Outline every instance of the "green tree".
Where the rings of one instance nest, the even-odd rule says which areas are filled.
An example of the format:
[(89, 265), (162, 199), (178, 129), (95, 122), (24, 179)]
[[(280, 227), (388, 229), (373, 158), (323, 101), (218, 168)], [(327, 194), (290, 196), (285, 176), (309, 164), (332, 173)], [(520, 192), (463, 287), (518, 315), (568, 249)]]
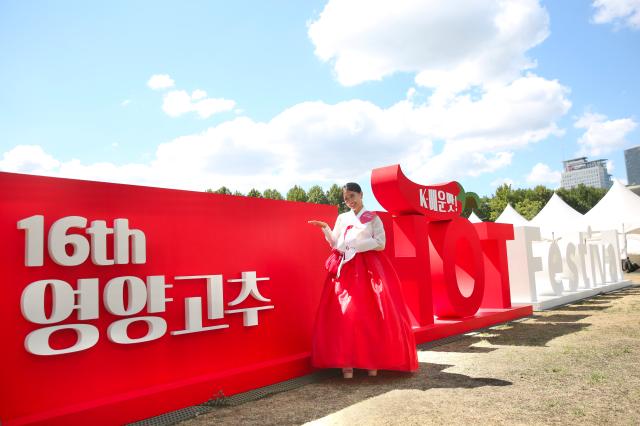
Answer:
[(262, 198), (262, 194), (257, 189), (253, 188), (247, 193), (248, 198), (249, 197)]
[(493, 196), (486, 199), (486, 207), (481, 209), (482, 213), (487, 215), (486, 217), (478, 216), (494, 222), (505, 209), (508, 203), (520, 214), (524, 217), (529, 220), (535, 216), (546, 204), (553, 194), (553, 191), (541, 185), (539, 185), (531, 189), (527, 188), (521, 189), (513, 189), (510, 185), (504, 184), (497, 188)]
[(283, 200), (283, 197), (280, 192), (275, 189), (265, 189), (264, 193), (263, 194), (264, 198), (278, 200)]
[(530, 220), (538, 214), (538, 213), (544, 206), (541, 201), (529, 198), (525, 198), (517, 203), (514, 207), (518, 213), (520, 213), (525, 219)]
[(307, 193), (307, 201), (311, 203), (322, 204), (330, 204), (325, 193), (321, 187), (317, 185), (311, 187)]
[(244, 194), (239, 191), (235, 190), (237, 191), (234, 191), (233, 195), (236, 196), (244, 196)]
[(485, 196), (481, 197), (480, 196), (480, 200), (478, 208), (474, 210), (479, 218), (484, 221), (488, 221), (490, 216), (490, 214), (489, 197)]
[(462, 204), (462, 209), (461, 216), (468, 218), (471, 214), (473, 210), (477, 210), (480, 204), (480, 200), (478, 196), (475, 192), (466, 192), (462, 186), (458, 183), (460, 191), (457, 198)]
[[(509, 202), (519, 214), (529, 220), (536, 216), (553, 195), (554, 191), (544, 186), (540, 185), (533, 188), (526, 188), (514, 189), (509, 185), (503, 184), (490, 196), (480, 197), (477, 209), (473, 208), (478, 216), (484, 220), (495, 221)], [(579, 212), (584, 214), (597, 204), (607, 192), (607, 190), (580, 185), (578, 187), (567, 189), (562, 188), (555, 191), (566, 203)]]
[(524, 197), (531, 200), (538, 201), (543, 208), (549, 200), (553, 196), (554, 191), (541, 185), (539, 185), (530, 190), (525, 190), (530, 192)]
[(607, 189), (602, 189), (590, 187), (581, 184), (576, 187), (569, 189), (562, 188), (557, 191), (558, 195), (568, 204), (580, 213), (585, 213), (598, 203), (607, 192)]
[(287, 200), (291, 201), (295, 201), (306, 202), (307, 200), (307, 195), (304, 189), (296, 185), (293, 186), (287, 193)]
[(225, 186), (223, 186), (218, 189), (212, 192), (219, 194), (231, 195), (232, 193), (230, 189)]
[(497, 218), (502, 212), (508, 203), (513, 203), (515, 196), (512, 191), (511, 186), (507, 184), (503, 184), (497, 188), (495, 193), (492, 197), (488, 199), (488, 215), (487, 220), (494, 222)]
[(328, 201), (328, 204), (337, 206), (340, 213), (346, 212), (348, 209), (344, 203), (342, 190), (337, 184), (333, 184), (326, 193), (326, 197)]

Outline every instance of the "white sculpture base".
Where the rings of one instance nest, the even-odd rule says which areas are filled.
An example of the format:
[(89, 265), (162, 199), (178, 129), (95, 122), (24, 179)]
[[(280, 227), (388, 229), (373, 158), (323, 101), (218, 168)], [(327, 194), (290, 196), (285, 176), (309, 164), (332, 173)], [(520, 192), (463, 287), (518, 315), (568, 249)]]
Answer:
[(536, 301), (514, 299), (513, 302), (517, 304), (522, 303), (531, 304), (534, 311), (540, 311), (554, 308), (601, 294), (607, 293), (631, 286), (632, 282), (628, 280), (624, 280), (613, 283), (608, 283), (604, 285), (600, 285), (594, 288), (586, 289), (579, 289), (574, 292), (565, 291), (562, 295), (558, 296), (552, 295), (538, 295)]

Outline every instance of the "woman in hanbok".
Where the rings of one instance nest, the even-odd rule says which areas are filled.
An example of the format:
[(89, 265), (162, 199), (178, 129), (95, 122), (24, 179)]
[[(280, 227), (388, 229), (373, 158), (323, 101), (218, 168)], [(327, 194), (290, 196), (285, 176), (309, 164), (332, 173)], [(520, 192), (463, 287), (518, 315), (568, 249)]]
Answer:
[(418, 367), (416, 347), (398, 277), (390, 261), (382, 252), (385, 247), (385, 233), (381, 219), (374, 213), (366, 210), (363, 205), (361, 187), (355, 183), (348, 183), (343, 188), (344, 202), (351, 210), (338, 216), (333, 230), (322, 221), (308, 221), (313, 225), (320, 227), (333, 250), (326, 264), (328, 274), (317, 312), (312, 345), (312, 366), (322, 368), (342, 368), (344, 378), (352, 378), (354, 368), (367, 369), (369, 376), (376, 376), (378, 369), (408, 371), (415, 371)]

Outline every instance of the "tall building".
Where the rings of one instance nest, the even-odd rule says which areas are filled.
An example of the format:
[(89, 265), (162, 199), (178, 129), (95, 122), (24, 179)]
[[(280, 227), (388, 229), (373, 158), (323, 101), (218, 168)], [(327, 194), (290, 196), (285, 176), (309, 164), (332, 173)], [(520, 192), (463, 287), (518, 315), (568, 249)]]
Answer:
[(640, 185), (640, 145), (635, 147), (631, 148), (624, 151), (625, 161), (626, 168), (627, 174), (628, 185)]
[(568, 189), (575, 187), (581, 184), (592, 187), (607, 189), (611, 187), (613, 183), (610, 175), (607, 170), (605, 159), (587, 161), (586, 157), (579, 158), (563, 161), (564, 169), (561, 178), (561, 187)]

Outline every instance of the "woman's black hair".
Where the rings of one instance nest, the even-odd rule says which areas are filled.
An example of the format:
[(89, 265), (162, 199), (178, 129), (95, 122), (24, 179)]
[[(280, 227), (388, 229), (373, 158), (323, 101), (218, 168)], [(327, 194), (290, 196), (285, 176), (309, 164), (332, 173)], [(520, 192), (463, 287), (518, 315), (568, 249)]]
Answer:
[(362, 190), (359, 184), (354, 182), (348, 182), (350, 183), (346, 183), (343, 187), (344, 190), (360, 193), (361, 195), (362, 191)]

